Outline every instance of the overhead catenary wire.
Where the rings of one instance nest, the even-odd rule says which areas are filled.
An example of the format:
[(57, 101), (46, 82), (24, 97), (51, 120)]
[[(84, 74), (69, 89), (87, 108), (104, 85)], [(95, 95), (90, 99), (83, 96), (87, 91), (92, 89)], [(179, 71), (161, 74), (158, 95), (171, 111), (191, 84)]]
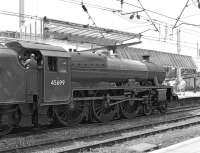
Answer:
[[(116, 11), (120, 12), (122, 10), (116, 9), (115, 9), (107, 7), (94, 4), (88, 3), (89, 2), (84, 2), (84, 4), (88, 6), (89, 7), (90, 7), (102, 10), (112, 12), (116, 12)], [(76, 0), (58, 0), (61, 1), (74, 4), (79, 5), (81, 5), (82, 1)]]
[[(147, 20), (144, 20), (144, 22), (141, 22), (141, 21), (139, 22), (134, 21), (134, 24), (136, 24), (136, 25), (140, 25), (140, 27), (146, 27), (148, 23), (148, 26), (151, 26), (151, 24)], [(115, 14), (122, 19), (129, 22), (129, 23), (133, 24), (133, 21), (128, 18), (125, 17), (119, 14)], [(134, 26), (132, 26), (133, 28)], [(125, 30), (126, 28), (124, 28)], [(139, 26), (138, 26), (139, 27)]]
[[(13, 12), (8, 11), (0, 10), (0, 14), (9, 15), (19, 17), (19, 16), (24, 16), (25, 18), (38, 19), (42, 19), (42, 17), (25, 14), (21, 14), (21, 15), (19, 13)], [(190, 32), (194, 32), (194, 36), (196, 34), (197, 36), (198, 32), (199, 31), (195, 31), (191, 29), (182, 28), (182, 32), (186, 30)], [(164, 25), (167, 23), (159, 20), (152, 19), (154, 20), (155, 23), (155, 21), (161, 23), (165, 24)], [(168, 25), (170, 25), (169, 23)], [(146, 20), (147, 22), (147, 19)]]
[[(194, 36), (198, 36), (199, 37), (200, 36), (200, 32), (198, 31), (196, 31), (191, 29), (185, 28), (181, 28), (181, 32), (184, 33), (190, 34), (190, 35)], [(154, 23), (159, 24), (157, 25), (162, 25), (164, 28), (166, 25), (166, 24), (168, 25), (166, 26), (172, 29), (173, 25), (163, 21), (155, 19), (152, 19)], [(141, 20), (143, 20), (147, 22), (148, 24), (149, 19), (141, 15), (139, 16), (141, 16)], [(132, 23), (132, 19), (131, 21), (128, 19), (122, 17), (124, 16), (117, 15), (120, 17), (124, 19), (125, 19), (131, 23)], [(146, 25), (142, 25), (141, 28), (144, 27), (151, 26), (151, 24), (148, 25), (144, 24)], [(124, 28), (121, 30), (125, 29), (127, 28)], [(126, 29), (130, 29), (132, 28), (128, 28)], [(134, 26), (133, 27), (134, 29)]]
[(144, 11), (145, 13), (148, 17), (150, 21), (156, 30), (156, 31), (160, 32), (159, 31), (157, 27), (153, 21), (150, 16), (145, 9), (142, 4), (140, 0), (138, 0), (138, 1), (140, 5)]
[[(168, 18), (173, 20), (177, 20), (176, 19), (162, 14), (160, 13), (155, 12), (150, 10), (148, 10), (148, 11), (158, 14), (156, 15), (160, 15)], [(111, 9), (110, 10), (106, 10), (108, 11), (112, 10), (111, 12), (119, 12), (120, 14), (124, 14), (123, 13), (117, 10), (114, 11)], [(184, 43), (191, 44), (193, 43), (188, 42), (184, 42)], [(144, 9), (145, 8), (139, 7), (136, 8)], [(103, 7), (97, 9), (100, 9), (105, 10), (101, 8)], [(163, 22), (166, 26), (166, 22), (164, 23), (163, 21), (162, 24)], [(176, 45), (176, 41), (175, 43), (172, 44)], [(123, 3), (126, 3), (124, 0)], [(148, 19), (145, 20), (148, 21)], [(158, 20), (157, 20), (158, 22), (160, 21)], [(171, 27), (173, 26), (172, 24)], [(146, 8), (145, 10), (147, 10)], [(187, 47), (189, 47), (188, 45)], [(96, 6), (95, 5), (95, 7), (96, 7)], [(185, 22), (184, 21), (184, 23), (185, 23)], [(168, 24), (168, 23), (167, 22), (167, 24)], [(182, 44), (182, 46), (183, 46), (183, 45)], [(193, 46), (193, 48), (194, 48), (194, 47)]]
[[(158, 40), (158, 38), (156, 37), (146, 35), (142, 35), (142, 38), (145, 39), (146, 39), (158, 42), (162, 43), (169, 44), (176, 46), (177, 44), (177, 42), (175, 41), (164, 41), (164, 39), (160, 39), (163, 41)], [(196, 44), (192, 45), (188, 46), (190, 45), (185, 45), (185, 42), (181, 42), (181, 46), (184, 47), (192, 49), (196, 49), (196, 45), (194, 45)]]
[[(85, 3), (88, 7), (92, 7), (94, 8), (103, 10), (111, 12), (119, 12), (122, 10), (110, 8), (104, 6), (96, 5), (89, 3), (85, 2)], [(147, 11), (161, 16), (174, 20), (176, 20), (176, 18), (171, 17), (164, 14), (160, 13), (147, 9), (144, 9)], [(75, 0), (58, 0), (61, 1), (74, 4), (81, 5), (81, 1)], [(142, 8), (136, 5), (129, 3), (125, 1), (122, 3), (125, 4), (132, 6), (136, 8), (142, 9)], [(121, 0), (116, 0), (119, 1)]]
[[(196, 2), (195, 4), (194, 0), (192, 0), (192, 2), (194, 5), (195, 6), (198, 8), (198, 3), (196, 6)], [(200, 0), (197, 0), (197, 4), (198, 2)]]
[[(160, 16), (165, 17), (169, 19), (176, 20), (176, 18), (171, 17), (161, 13), (159, 13), (155, 11), (153, 11), (149, 9), (145, 9), (146, 11), (156, 14)], [(140, 9), (143, 9), (139, 6), (135, 5), (131, 3), (125, 2), (124, 0), (124, 4), (126, 4), (133, 7)], [(120, 0), (116, 0), (118, 1)]]
[(14, 12), (2, 10), (0, 10), (0, 14), (13, 16), (18, 17), (22, 17), (32, 19), (38, 19), (36, 20), (43, 19), (41, 17), (27, 14), (22, 14)]
[[(198, 36), (199, 37), (200, 36), (200, 32), (198, 31), (193, 30), (191, 29), (185, 28), (181, 28), (181, 32), (184, 33), (190, 34), (190, 35), (194, 36)], [(167, 27), (168, 27), (172, 29), (173, 25), (163, 21), (155, 19), (153, 19), (154, 23), (158, 24), (164, 26), (162, 27), (166, 26), (167, 23)], [(142, 20), (147, 21), (148, 21), (148, 19), (141, 15), (140, 15)], [(145, 24), (144, 26), (140, 26), (143, 27), (147, 27)], [(147, 26), (152, 26), (150, 24)]]
[[(2, 14), (14, 16), (18, 17), (22, 15), (26, 18), (35, 19), (42, 19), (42, 17), (36, 16), (25, 14), (21, 14), (14, 12), (7, 11), (1, 10), (0, 9), (0, 14)], [(110, 8), (97, 5), (95, 5), (97, 4), (93, 5), (92, 4), (88, 6), (93, 7), (94, 7), (99, 9), (108, 11), (112, 12), (116, 12), (120, 10)], [(75, 5), (81, 5), (81, 2), (76, 0), (59, 0), (62, 1), (66, 1), (64, 2), (69, 1), (70, 3), (73, 2), (77, 4)], [(192, 31), (195, 33), (192, 35), (199, 34), (195, 31), (190, 29), (187, 29), (187, 32), (188, 30), (191, 34)], [(184, 29), (186, 28), (182, 28), (181, 31), (183, 32), (185, 31)], [(157, 22), (163, 22), (158, 20), (157, 20)], [(124, 3), (126, 3), (125, 0)], [(84, 3), (87, 4), (89, 3)]]
[(184, 18), (188, 18), (196, 16), (200, 16), (200, 13), (195, 13), (197, 14), (192, 14), (187, 16), (183, 16), (182, 19)]
[[(153, 11), (149, 9), (144, 9), (147, 11), (155, 14), (160, 16), (165, 17), (169, 19), (174, 20), (176, 21), (177, 19), (166, 15), (161, 13), (159, 13), (155, 11)], [(131, 3), (129, 3), (125, 1), (124, 0), (124, 4), (126, 4), (130, 6), (132, 6), (136, 8), (142, 9), (142, 7), (135, 5)], [(192, 25), (192, 24), (179, 19), (179, 21), (185, 24), (189, 24)], [(194, 26), (196, 25), (194, 24), (193, 24)], [(118, 1), (120, 0), (116, 0)]]
[[(191, 29), (187, 28), (183, 27), (185, 28), (181, 28), (181, 31), (185, 33), (191, 33), (191, 35), (192, 35), (195, 36), (193, 35), (199, 36), (200, 35), (200, 31), (198, 31)], [(173, 27), (173, 25), (168, 23), (167, 22), (155, 19), (153, 19), (154, 23), (158, 24), (164, 26), (162, 27), (166, 26), (166, 23), (168, 27), (171, 28)], [(145, 20), (146, 22), (148, 19), (142, 16), (141, 15), (141, 19)]]
[[(116, 9), (115, 9), (107, 7), (94, 4), (88, 3), (89, 2), (84, 2), (84, 4), (85, 4), (89, 7), (95, 8), (98, 9), (107, 11), (112, 12), (119, 12), (122, 10)], [(145, 8), (146, 11), (156, 14), (160, 16), (168, 18), (174, 20), (176, 20), (176, 18), (171, 17), (161, 13), (154, 11)], [(74, 4), (79, 5), (81, 5), (81, 1), (77, 0), (58, 0), (61, 1)], [(132, 6), (136, 8), (142, 9), (141, 7), (127, 2), (124, 0), (123, 2), (123, 6), (124, 4)], [(118, 0), (116, 1), (120, 1), (122, 0)]]
[(176, 26), (182, 15), (190, 0), (187, 0), (187, 1), (182, 10), (181, 11), (180, 15), (178, 16), (174, 25), (172, 28), (172, 29), (176, 28)]
[[(95, 22), (90, 14), (87, 9), (83, 2), (82, 1), (81, 6), (84, 11), (84, 12), (88, 14), (89, 20), (90, 18), (92, 22), (95, 27), (97, 27), (96, 23)], [(103, 31), (99, 31), (99, 32), (104, 39), (104, 36), (102, 32)]]
[(200, 10), (200, 1), (198, 0), (197, 1), (198, 5), (197, 5)]
[[(116, 12), (121, 12), (121, 10), (117, 9), (110, 8), (108, 7), (102, 6), (95, 4), (93, 4), (86, 2), (83, 3), (85, 4), (89, 7), (90, 7), (102, 10), (111, 12), (115, 13)], [(166, 18), (176, 21), (176, 18), (171, 17), (161, 13), (154, 11), (145, 8), (146, 11), (153, 13)], [(81, 1), (77, 0), (58, 0), (60, 1), (67, 2), (65, 3), (70, 3), (78, 5), (81, 5)], [(136, 8), (142, 9), (141, 7), (127, 2), (124, 0), (123, 3), (124, 4), (129, 5)], [(178, 21), (186, 23), (188, 23), (181, 20)], [(121, 0), (116, 0), (119, 1)], [(121, 14), (123, 14), (122, 12)]]

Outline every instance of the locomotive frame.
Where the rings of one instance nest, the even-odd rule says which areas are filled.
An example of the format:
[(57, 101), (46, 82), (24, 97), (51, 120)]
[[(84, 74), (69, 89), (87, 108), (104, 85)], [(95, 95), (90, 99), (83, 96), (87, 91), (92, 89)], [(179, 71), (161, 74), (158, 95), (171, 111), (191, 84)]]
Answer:
[[(162, 113), (166, 112), (168, 102), (170, 102), (172, 95), (172, 88), (168, 86), (159, 85), (156, 77), (154, 78), (155, 82), (150, 84), (143, 82), (142, 86), (134, 83), (131, 79), (126, 83), (114, 84), (116, 83), (88, 83), (90, 80), (86, 83), (79, 83), (78, 86), (73, 82), (72, 77), (73, 68), (72, 65), (71, 55), (62, 48), (45, 44), (19, 41), (14, 41), (6, 43), (7, 49), (3, 49), (3, 54), (0, 53), (3, 57), (0, 60), (4, 59), (4, 65), (0, 65), (0, 75), (3, 76), (2, 79), (10, 79), (9, 85), (5, 83), (1, 83), (0, 89), (2, 90), (0, 101), (0, 136), (9, 133), (15, 126), (22, 126), (33, 125), (37, 127), (41, 124), (51, 124), (56, 122), (65, 126), (69, 126), (78, 124), (83, 120), (87, 120), (104, 122), (108, 122), (114, 119), (122, 117), (128, 118), (132, 118), (142, 113), (146, 115), (150, 115), (154, 109), (158, 109)], [(27, 56), (32, 53), (36, 54), (38, 66), (36, 70), (28, 69), (21, 64), (19, 57), (26, 55)], [(7, 69), (6, 65), (10, 65)]]

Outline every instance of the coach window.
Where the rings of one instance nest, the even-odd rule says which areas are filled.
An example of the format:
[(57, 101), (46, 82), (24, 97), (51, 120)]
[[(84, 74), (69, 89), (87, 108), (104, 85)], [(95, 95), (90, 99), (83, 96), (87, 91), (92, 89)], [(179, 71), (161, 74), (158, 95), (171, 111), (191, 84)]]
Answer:
[(67, 62), (66, 58), (58, 58), (58, 72), (67, 72)]
[(57, 69), (57, 57), (48, 57), (48, 65), (49, 71), (55, 71), (56, 73)]

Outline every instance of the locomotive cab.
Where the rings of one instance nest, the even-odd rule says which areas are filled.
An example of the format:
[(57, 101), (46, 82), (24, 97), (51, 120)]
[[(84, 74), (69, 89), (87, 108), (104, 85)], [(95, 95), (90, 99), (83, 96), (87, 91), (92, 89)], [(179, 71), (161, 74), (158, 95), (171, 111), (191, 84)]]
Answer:
[(43, 66), (43, 70), (42, 74), (44, 79), (42, 81), (43, 85), (43, 95), (44, 101), (43, 101), (45, 105), (48, 104), (55, 104), (53, 103), (60, 104), (66, 104), (70, 102), (71, 90), (71, 74), (70, 67), (71, 63), (70, 56), (65, 52), (57, 53), (59, 52), (54, 52), (44, 51), (45, 50), (41, 51), (43, 55), (44, 64)]
[[(18, 53), (18, 59), (22, 69), (24, 70), (25, 80), (25, 92), (26, 102), (31, 102), (38, 101), (39, 105), (43, 105), (62, 104), (66, 104), (70, 102), (71, 90), (71, 75), (70, 71), (71, 59), (68, 53), (62, 48), (44, 44), (23, 42), (9, 42), (5, 45), (14, 50)], [(37, 65), (35, 68), (27, 67), (25, 65), (26, 59), (32, 54), (34, 54)]]

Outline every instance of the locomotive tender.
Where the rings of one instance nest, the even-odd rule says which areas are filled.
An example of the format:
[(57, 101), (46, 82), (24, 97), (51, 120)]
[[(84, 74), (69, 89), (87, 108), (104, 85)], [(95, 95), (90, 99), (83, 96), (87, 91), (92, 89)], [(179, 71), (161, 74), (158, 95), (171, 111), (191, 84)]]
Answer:
[[(158, 109), (162, 112), (166, 112), (167, 104), (171, 98), (171, 87), (167, 86), (162, 86), (161, 84), (165, 77), (165, 73), (163, 68), (147, 60), (141, 61), (137, 61), (110, 56), (98, 53), (87, 52), (68, 52), (62, 48), (45, 44), (21, 41), (10, 41), (5, 44), (6, 47), (0, 48), (0, 135), (6, 134), (12, 130), (15, 126), (28, 126), (32, 125), (37, 126), (40, 124), (48, 124), (57, 122), (65, 126), (69, 126), (79, 123), (83, 120), (96, 120), (102, 122), (107, 122), (120, 117), (131, 118), (135, 117), (138, 113), (143, 113), (146, 115), (150, 115), (153, 109)], [(27, 68), (23, 65), (23, 61), (33, 53), (35, 54), (38, 66), (36, 69)]]

